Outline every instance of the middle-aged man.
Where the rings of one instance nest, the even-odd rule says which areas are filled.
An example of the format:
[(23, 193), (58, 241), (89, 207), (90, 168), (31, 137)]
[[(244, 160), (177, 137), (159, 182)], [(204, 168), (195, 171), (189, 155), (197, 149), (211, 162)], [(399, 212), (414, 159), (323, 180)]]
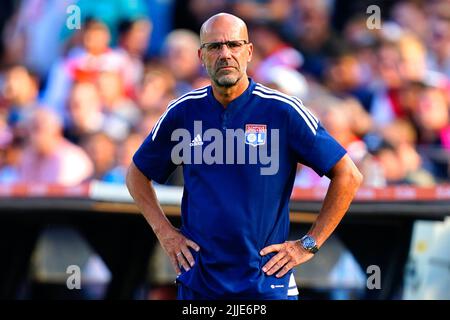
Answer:
[[(178, 299), (296, 299), (298, 292), (292, 272), (294, 267), (309, 260), (336, 228), (349, 206), (363, 178), (342, 147), (325, 131), (315, 116), (310, 113), (298, 99), (267, 88), (247, 77), (246, 68), (252, 57), (253, 46), (249, 41), (246, 24), (239, 18), (225, 13), (212, 16), (204, 23), (200, 31), (201, 45), (197, 53), (211, 80), (211, 86), (195, 90), (171, 102), (135, 155), (127, 176), (127, 185), (131, 194), (168, 255), (177, 273)], [(307, 234), (296, 241), (286, 241), (289, 233), (289, 211), (288, 206), (298, 162), (308, 165), (319, 174), (328, 176), (331, 180), (323, 205), (315, 223)], [(158, 203), (151, 181), (164, 183), (177, 165), (182, 165), (185, 183), (182, 204), (182, 225), (180, 231), (169, 222)]]

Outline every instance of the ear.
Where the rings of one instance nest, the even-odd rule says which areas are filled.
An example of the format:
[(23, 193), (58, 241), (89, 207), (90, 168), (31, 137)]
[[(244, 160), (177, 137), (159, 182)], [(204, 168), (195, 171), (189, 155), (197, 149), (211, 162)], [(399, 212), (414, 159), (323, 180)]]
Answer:
[(199, 48), (197, 52), (198, 53), (198, 57), (202, 66), (204, 67), (203, 56), (202, 49)]
[(252, 58), (253, 50), (253, 44), (251, 43), (249, 43), (247, 47), (248, 47), (248, 57), (247, 61), (250, 62), (251, 62)]

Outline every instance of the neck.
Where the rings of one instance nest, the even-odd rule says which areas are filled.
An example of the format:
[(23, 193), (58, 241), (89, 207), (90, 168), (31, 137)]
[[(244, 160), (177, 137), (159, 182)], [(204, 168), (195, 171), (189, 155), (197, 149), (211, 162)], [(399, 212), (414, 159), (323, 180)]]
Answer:
[(214, 96), (222, 105), (226, 108), (229, 103), (238, 97), (247, 89), (249, 85), (249, 81), (246, 75), (240, 79), (235, 85), (231, 87), (227, 87), (219, 86), (212, 81), (212, 88)]

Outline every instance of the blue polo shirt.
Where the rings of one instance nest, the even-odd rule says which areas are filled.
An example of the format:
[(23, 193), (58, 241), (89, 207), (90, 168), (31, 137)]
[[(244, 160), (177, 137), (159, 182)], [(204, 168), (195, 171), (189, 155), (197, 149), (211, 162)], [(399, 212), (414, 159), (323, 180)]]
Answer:
[[(170, 103), (167, 109), (133, 157), (136, 166), (146, 177), (159, 183), (164, 183), (181, 160), (174, 160), (173, 150), (183, 139), (173, 140), (172, 133), (177, 129), (183, 129), (189, 136), (188, 146), (179, 154), (186, 155), (191, 151), (191, 159), (185, 158), (182, 162), (185, 183), (181, 209), (182, 217), (181, 232), (199, 245), (201, 249), (197, 252), (191, 249), (196, 263), (188, 272), (184, 271), (177, 279), (192, 290), (212, 299), (286, 299), (291, 272), (280, 278), (263, 274), (262, 267), (274, 254), (262, 257), (258, 252), (268, 245), (282, 243), (287, 240), (289, 231), (289, 212), (288, 205), (294, 182), (297, 163), (306, 164), (323, 177), (347, 152), (325, 130), (314, 115), (304, 107), (300, 100), (263, 86), (250, 79), (249, 88), (225, 108), (216, 100), (210, 86), (193, 91)], [(225, 141), (221, 144), (205, 132), (209, 130), (216, 134), (222, 133), (225, 140), (227, 131), (234, 130), (244, 134), (235, 138), (235, 145), (232, 149)], [(206, 152), (209, 145), (215, 141), (216, 151), (207, 153), (216, 156), (223, 152), (223, 162), (218, 156), (215, 161), (194, 161), (195, 152)], [(272, 160), (271, 165), (258, 156), (258, 161), (249, 161), (250, 153), (263, 148)], [(238, 149), (245, 148), (245, 162), (238, 158)], [(201, 123), (201, 133), (193, 123)], [(268, 175), (261, 173), (272, 165)]]

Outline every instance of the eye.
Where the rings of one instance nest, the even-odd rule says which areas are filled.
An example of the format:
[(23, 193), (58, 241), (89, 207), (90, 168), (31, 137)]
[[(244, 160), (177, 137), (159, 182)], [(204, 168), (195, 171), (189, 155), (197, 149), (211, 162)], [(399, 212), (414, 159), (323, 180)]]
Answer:
[(243, 44), (239, 41), (229, 41), (227, 44), (227, 46), (231, 49), (237, 49), (241, 47), (242, 47)]
[(207, 45), (207, 50), (210, 51), (215, 51), (220, 50), (220, 49), (222, 45), (222, 43), (218, 42), (214, 42), (216, 43), (211, 43)]

